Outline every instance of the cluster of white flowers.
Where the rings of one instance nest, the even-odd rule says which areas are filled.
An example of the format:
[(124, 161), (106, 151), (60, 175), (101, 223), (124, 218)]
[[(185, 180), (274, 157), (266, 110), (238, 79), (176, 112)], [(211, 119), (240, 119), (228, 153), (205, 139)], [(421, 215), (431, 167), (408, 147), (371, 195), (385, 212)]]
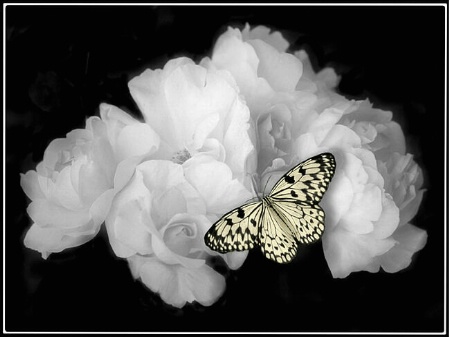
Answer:
[(37, 168), (22, 175), (20, 184), (31, 201), (27, 211), (33, 222), (25, 237), (25, 246), (40, 252), (45, 259), (52, 253), (83, 244), (94, 237), (104, 222), (115, 255), (127, 259), (133, 276), (176, 308), (194, 300), (206, 306), (215, 302), (225, 290), (225, 279), (208, 264), (209, 258), (214, 255), (222, 257), (231, 269), (240, 268), (249, 252), (236, 252), (220, 255), (205, 246), (203, 237), (212, 224), (225, 213), (255, 196), (252, 179), (257, 178), (260, 193), (270, 176), (278, 177), (299, 162), (322, 152), (333, 152), (337, 163), (336, 173), (321, 203), (326, 213), (326, 227), (322, 241), (325, 257), (333, 277), (342, 278), (356, 271), (377, 272), (381, 267), (388, 272), (396, 272), (408, 266), (414, 253), (425, 245), (427, 233), (409, 223), (417, 212), (423, 196), (421, 170), (406, 149), (401, 127), (392, 120), (392, 113), (375, 108), (366, 100), (349, 100), (335, 92), (339, 79), (331, 67), (315, 73), (305, 52), (287, 53), (288, 43), (281, 34), (260, 26), (252, 29), (247, 25), (243, 30), (230, 28), (218, 38), (211, 57), (204, 58), (198, 65), (188, 58), (171, 59), (162, 69), (147, 70), (129, 82), (130, 92), (143, 114), (143, 123), (115, 106), (101, 103), (99, 117), (88, 118), (85, 129), (72, 130), (65, 138), (52, 141)]

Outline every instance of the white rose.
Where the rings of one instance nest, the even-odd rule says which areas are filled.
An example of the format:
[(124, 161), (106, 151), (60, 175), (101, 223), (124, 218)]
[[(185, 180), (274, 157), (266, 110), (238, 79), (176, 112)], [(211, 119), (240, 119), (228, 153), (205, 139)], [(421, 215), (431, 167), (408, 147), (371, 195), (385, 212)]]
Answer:
[(108, 213), (114, 194), (124, 186), (131, 176), (137, 163), (158, 148), (159, 140), (157, 136), (148, 125), (137, 121), (118, 109), (104, 104), (100, 108), (102, 119), (93, 116), (87, 120), (85, 129), (72, 130), (65, 138), (53, 140), (45, 151), (43, 161), (37, 165), (36, 171), (32, 170), (21, 176), (21, 185), (27, 195), (32, 201), (27, 210), (33, 222), (25, 237), (24, 243), (29, 248), (39, 251), (45, 259), (53, 252), (59, 252), (67, 248), (78, 246), (90, 240), (96, 235)]
[(392, 235), (397, 244), (381, 257), (379, 262), (385, 271), (390, 272), (396, 272), (409, 266), (411, 262), (413, 254), (420, 250), (425, 246), (427, 239), (427, 232), (409, 223), (416, 214), (418, 210), (423, 197), (424, 190), (420, 189), (422, 185), (423, 181), (422, 173), (420, 168), (413, 160), (411, 154), (403, 155), (394, 152), (387, 162), (378, 162), (379, 169), (385, 180), (385, 189), (393, 198), (400, 211), (400, 219), (399, 226)]
[(168, 62), (163, 69), (145, 71), (140, 75), (132, 79), (129, 84), (131, 93), (144, 116), (146, 122), (154, 129), (161, 139), (161, 146), (156, 156), (161, 159), (171, 160), (181, 163), (198, 154), (206, 153), (227, 164), (231, 169), (234, 176), (242, 180), (249, 180), (249, 175), (254, 169), (254, 158), (250, 155), (255, 151), (248, 132), (250, 127), (248, 107), (241, 101), (234, 79), (227, 72), (206, 69), (187, 58), (178, 58)]
[[(402, 227), (402, 201), (395, 197), (383, 172), (389, 169), (389, 164), (384, 171), (382, 167), (396, 152), (405, 155), (405, 140), (400, 126), (392, 120), (392, 112), (373, 108), (369, 101), (351, 101), (335, 92), (339, 78), (331, 67), (315, 73), (305, 51), (299, 51), (295, 54), (302, 71), (295, 71), (295, 62), (283, 54), (288, 46), (279, 35), (261, 27), (249, 30), (248, 25), (243, 32), (231, 28), (218, 39), (211, 59), (203, 62), (209, 66), (227, 70), (234, 76), (243, 96), (249, 104), (251, 115), (255, 123), (258, 155), (257, 171), (260, 177), (260, 191), (267, 184), (266, 193), (282, 174), (300, 161), (322, 152), (331, 152), (336, 156), (337, 166), (335, 176), (321, 203), (326, 212), (326, 227), (323, 239), (325, 256), (334, 277), (345, 277), (352, 272), (362, 270), (373, 272), (388, 266), (390, 257), (400, 260), (400, 250), (409, 257), (423, 245), (423, 233), (418, 230), (415, 236)], [(282, 86), (276, 83), (289, 67), (291, 72)], [(278, 61), (270, 61), (278, 54), (278, 60), (283, 59), (284, 70), (278, 70)], [(420, 196), (411, 205), (409, 214), (415, 213), (414, 206), (420, 204)], [(404, 258), (397, 266), (407, 266), (409, 258)], [(402, 184), (410, 189), (411, 182)], [(264, 68), (271, 63), (274, 69)], [(409, 254), (404, 253), (405, 249), (409, 249)]]
[(385, 161), (390, 160), (392, 153), (396, 152), (404, 154), (406, 150), (405, 138), (400, 125), (391, 119), (393, 116), (392, 112), (374, 108), (368, 100), (358, 102), (358, 108), (343, 117), (339, 123), (346, 125), (356, 132), (360, 136), (363, 146), (371, 150), (375, 155), (378, 160)]
[[(220, 201), (225, 201), (225, 206), (238, 202), (242, 202), (242, 198), (251, 195), (240, 182), (232, 178), (231, 169), (223, 163), (217, 161), (208, 155), (200, 155), (187, 160), (183, 166), (166, 160), (151, 160), (138, 165), (131, 181), (115, 198), (110, 212), (106, 220), (107, 229), (110, 242), (116, 255), (123, 258), (127, 258), (134, 277), (139, 279), (151, 290), (158, 293), (165, 302), (177, 307), (182, 307), (188, 302), (196, 301), (204, 305), (210, 305), (216, 301), (224, 291), (225, 286), (224, 277), (212, 269), (207, 263), (210, 256), (218, 254), (209, 250), (204, 243), (204, 235), (214, 221), (218, 219), (217, 214), (221, 212), (224, 206)], [(223, 256), (230, 267), (237, 268), (245, 261), (246, 253), (231, 253)]]
[(287, 41), (278, 33), (270, 34), (265, 27), (258, 27), (251, 31), (247, 27), (242, 33), (237, 29), (229, 27), (227, 31), (219, 37), (215, 44), (211, 59), (205, 58), (201, 63), (211, 69), (222, 69), (230, 72), (236, 82), (250, 109), (252, 116), (256, 118), (259, 113), (266, 111), (271, 101), (278, 93), (293, 92), (302, 74), (302, 63), (298, 58), (291, 54), (285, 52)]

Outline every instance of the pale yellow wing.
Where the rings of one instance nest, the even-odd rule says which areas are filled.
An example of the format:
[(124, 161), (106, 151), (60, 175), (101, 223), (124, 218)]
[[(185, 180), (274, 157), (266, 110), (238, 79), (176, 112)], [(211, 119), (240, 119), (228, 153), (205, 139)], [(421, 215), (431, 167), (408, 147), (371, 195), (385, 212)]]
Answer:
[(312, 204), (284, 201), (277, 201), (272, 204), (275, 211), (283, 221), (297, 240), (304, 244), (309, 244), (319, 240), (323, 233), (325, 220), (325, 214), (322, 208), (316, 204)]
[(296, 256), (297, 250), (297, 241), (284, 222), (274, 210), (272, 207), (264, 207), (261, 222), (261, 229), (259, 235), (259, 243), (262, 251), (266, 258), (279, 263), (289, 263)]
[(204, 238), (205, 244), (213, 250), (221, 253), (225, 253), (233, 251), (239, 251), (251, 249), (260, 242), (258, 235), (260, 226), (263, 206), (261, 201), (249, 203), (235, 209), (226, 214), (221, 218), (209, 229)]
[(223, 253), (252, 249), (255, 245), (260, 245), (262, 251), (266, 258), (279, 263), (289, 263), (296, 255), (298, 246), (297, 241), (306, 244), (319, 240), (324, 230), (325, 216), (324, 212), (318, 204), (326, 191), (334, 174), (336, 166), (334, 156), (330, 153), (323, 153), (301, 163), (286, 173), (275, 185), (269, 195), (262, 201), (248, 203), (229, 212), (222, 217), (209, 229), (204, 238), (207, 246), (216, 251)]
[(272, 198), (276, 200), (284, 200), (297, 201), (310, 204), (317, 204), (322, 198), (327, 189), (330, 182), (334, 174), (336, 165), (334, 157), (331, 153), (323, 153), (304, 161), (286, 173), (274, 186), (269, 195)]

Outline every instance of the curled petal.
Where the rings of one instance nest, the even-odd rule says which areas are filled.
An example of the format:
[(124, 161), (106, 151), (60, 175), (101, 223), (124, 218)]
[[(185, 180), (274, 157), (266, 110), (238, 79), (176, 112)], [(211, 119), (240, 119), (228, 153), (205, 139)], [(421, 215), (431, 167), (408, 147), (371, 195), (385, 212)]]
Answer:
[(234, 251), (236, 252), (225, 253), (227, 254), (222, 254), (221, 256), (227, 264), (230, 269), (235, 270), (239, 269), (242, 266), (246, 259), (248, 255), (249, 251)]
[[(112, 184), (112, 178), (104, 172), (109, 172), (109, 170), (105, 171), (101, 166), (98, 161), (89, 161), (79, 166), (78, 172), (74, 174), (76, 177), (78, 190), (78, 194), (84, 205), (90, 205), (95, 202), (98, 197), (106, 191), (111, 189)], [(76, 166), (72, 167), (72, 172), (74, 173), (74, 169)]]
[(393, 273), (402, 270), (410, 265), (414, 254), (425, 246), (427, 239), (427, 232), (410, 224), (407, 224), (402, 226), (394, 233), (393, 238), (397, 241), (396, 245), (380, 258), (380, 262), (383, 269), (387, 272)]
[(242, 36), (244, 41), (253, 40), (261, 40), (273, 47), (280, 52), (285, 52), (289, 46), (288, 41), (284, 38), (280, 32), (276, 31), (271, 32), (270, 28), (263, 26), (257, 26), (251, 29), (249, 24), (247, 23), (244, 28), (242, 32)]
[(275, 91), (289, 92), (294, 90), (302, 74), (302, 69), (303, 69), (301, 61), (293, 55), (279, 52), (274, 48), (261, 40), (252, 40), (248, 42), (252, 45), (256, 52), (260, 61), (258, 68), (258, 75), (266, 80)]
[(364, 192), (355, 194), (352, 202), (352, 206), (344, 216), (343, 219), (343, 225), (346, 229), (359, 234), (365, 234), (373, 231), (373, 222), (379, 219), (382, 210), (381, 193), (380, 188), (371, 184), (369, 184), (364, 187)]
[(33, 170), (30, 170), (24, 174), (20, 174), (21, 179), (20, 180), (20, 184), (22, 188), (28, 197), (32, 200), (45, 198), (45, 194), (43, 192), (39, 183), (39, 176), (37, 172)]
[(229, 112), (229, 116), (225, 119), (229, 121), (226, 129), (223, 135), (223, 144), (227, 155), (225, 159), (226, 164), (229, 166), (233, 173), (242, 174), (246, 173), (246, 169), (247, 159), (252, 151), (254, 151), (254, 147), (248, 133), (250, 114), (248, 107), (244, 104), (236, 96), (236, 98)]
[(28, 206), (27, 211), (31, 218), (42, 227), (49, 227), (56, 226), (61, 228), (75, 228), (80, 227), (89, 222), (90, 218), (88, 209), (85, 209), (77, 211), (70, 210), (54, 203), (46, 199), (37, 199)]
[(352, 183), (348, 177), (347, 177), (339, 171), (338, 171), (330, 184), (328, 191), (325, 194), (322, 200), (321, 204), (326, 213), (326, 226), (327, 230), (332, 228), (337, 225), (338, 221), (347, 213), (349, 209), (352, 204), (354, 191), (353, 193)]
[(373, 235), (380, 239), (386, 238), (390, 237), (397, 228), (399, 224), (400, 219), (399, 212), (399, 208), (398, 208), (390, 195), (385, 194), (382, 199), (382, 211), (380, 216), (378, 220), (374, 224), (374, 228)]
[(406, 147), (405, 138), (401, 126), (397, 123), (392, 121), (385, 124), (381, 124), (377, 125), (377, 136), (373, 142), (370, 145), (376, 153), (377, 156), (380, 160), (387, 161), (393, 152), (397, 152), (401, 154), (406, 154)]
[(110, 210), (111, 205), (114, 197), (114, 191), (111, 189), (106, 191), (95, 200), (92, 204), (89, 210), (90, 216), (92, 217), (94, 224), (99, 225), (105, 220)]
[(211, 157), (220, 162), (224, 162), (226, 158), (226, 151), (222, 143), (216, 139), (214, 138), (209, 138), (204, 141), (203, 148), (200, 149), (200, 150), (202, 154), (206, 154)]
[(43, 228), (36, 224), (33, 224), (26, 234), (24, 241), (26, 247), (37, 251), (41, 253), (43, 258), (45, 259), (52, 253), (57, 253), (66, 249), (79, 246), (89, 241), (97, 234), (99, 227), (95, 227), (88, 225), (73, 232), (62, 230), (58, 228)]
[(395, 240), (391, 238), (379, 240), (368, 234), (358, 234), (350, 232), (337, 226), (331, 231), (325, 231), (323, 238), (324, 252), (328, 265), (334, 278), (345, 278), (352, 272), (364, 270), (371, 272), (377, 272), (379, 269), (379, 265), (377, 266), (372, 264), (374, 257), (379, 256), (385, 253), (395, 245)]
[(250, 44), (243, 41), (240, 31), (236, 29), (229, 28), (226, 32), (219, 37), (214, 47), (212, 58), (212, 64), (218, 69), (226, 69), (233, 75), (241, 92), (245, 97), (247, 103), (251, 109), (252, 114), (257, 114), (263, 110), (268, 98), (273, 94), (273, 90), (265, 79), (258, 75), (259, 60), (254, 48)]
[[(66, 208), (73, 210), (77, 210), (82, 208), (83, 206), (79, 196), (78, 192), (73, 184), (72, 175), (72, 166), (67, 166), (59, 172), (58, 176), (57, 176), (54, 188), (51, 193), (51, 199)], [(85, 157), (77, 161), (81, 165), (85, 163)]]
[(203, 156), (195, 158), (185, 163), (185, 171), (186, 179), (192, 184), (202, 197), (205, 202), (208, 212), (222, 215), (230, 209), (239, 206), (239, 203), (252, 198), (252, 194), (236, 179), (232, 179), (232, 173), (230, 169), (226, 164), (215, 161), (208, 157)]
[[(171, 228), (174, 222), (168, 222), (170, 223), (159, 231), (155, 231), (154, 227), (150, 228), (152, 233), (152, 246), (155, 254), (158, 259), (168, 265), (173, 265), (176, 269), (178, 264), (188, 269), (201, 267), (206, 261), (202, 259), (192, 258), (182, 255), (179, 255), (176, 251), (180, 248), (176, 248), (175, 251), (171, 249), (166, 244), (172, 245), (172, 242), (170, 242), (170, 238), (164, 237), (164, 232), (170, 228)], [(187, 240), (192, 241), (187, 237), (183, 237), (185, 243)], [(180, 226), (181, 224), (177, 223), (175, 226)], [(196, 241), (194, 238), (194, 242)]]
[[(205, 264), (198, 268), (186, 268), (179, 266), (175, 268), (153, 258), (129, 258), (130, 268), (134, 270), (133, 275), (138, 276), (149, 289), (159, 294), (166, 303), (179, 308), (183, 307), (186, 303), (190, 303), (195, 301), (205, 306), (213, 304), (222, 294), (225, 288), (225, 281), (223, 277)], [(138, 264), (138, 267), (132, 265)]]
[(117, 140), (118, 144), (116, 151), (117, 151), (119, 161), (133, 156), (150, 155), (158, 149), (160, 140), (159, 137), (148, 124), (142, 123), (136, 123), (123, 128)]
[(416, 192), (414, 187), (410, 185), (409, 189), (409, 193), (412, 197), (411, 201), (409, 202), (405, 205), (401, 205), (400, 216), (400, 224), (402, 225), (407, 223), (412, 220), (417, 213), (423, 198), (423, 193), (424, 195), (425, 190), (420, 190)]

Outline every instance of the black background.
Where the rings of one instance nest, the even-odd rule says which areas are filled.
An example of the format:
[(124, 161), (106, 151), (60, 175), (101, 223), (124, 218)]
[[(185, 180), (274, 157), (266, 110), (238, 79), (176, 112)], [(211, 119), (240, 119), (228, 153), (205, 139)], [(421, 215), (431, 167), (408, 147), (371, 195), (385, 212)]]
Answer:
[[(442, 331), (444, 303), (444, 117), (445, 82), (444, 7), (349, 6), (341, 7), (269, 6), (195, 6), (189, 7), (81, 6), (6, 6), (6, 267), (6, 331), (385, 331)], [(168, 59), (186, 55), (197, 61), (210, 53), (215, 39), (231, 24), (242, 28), (245, 22), (255, 25), (262, 24), (281, 30), (294, 46), (293, 50), (304, 48), (311, 54), (314, 67), (333, 66), (342, 77), (339, 89), (345, 96), (359, 98), (369, 97), (376, 107), (393, 110), (395, 119), (403, 126), (409, 150), (424, 170), (426, 194), (414, 224), (428, 231), (428, 244), (414, 259), (410, 267), (396, 274), (359, 272), (344, 279), (332, 279), (320, 243), (301, 250), (294, 262), (288, 265), (278, 265), (263, 258), (257, 250), (251, 251), (242, 269), (228, 273), (226, 294), (208, 309), (194, 303), (179, 311), (166, 305), (139, 282), (133, 281), (126, 262), (115, 257), (103, 231), (89, 243), (42, 260), (39, 254), (23, 247), (23, 238), (30, 222), (25, 210), (29, 202), (19, 186), (19, 173), (35, 168), (49, 142), (84, 124), (86, 117), (97, 114), (100, 102), (114, 104), (139, 117), (139, 111), (129, 95), (127, 81), (147, 67), (161, 67)]]

